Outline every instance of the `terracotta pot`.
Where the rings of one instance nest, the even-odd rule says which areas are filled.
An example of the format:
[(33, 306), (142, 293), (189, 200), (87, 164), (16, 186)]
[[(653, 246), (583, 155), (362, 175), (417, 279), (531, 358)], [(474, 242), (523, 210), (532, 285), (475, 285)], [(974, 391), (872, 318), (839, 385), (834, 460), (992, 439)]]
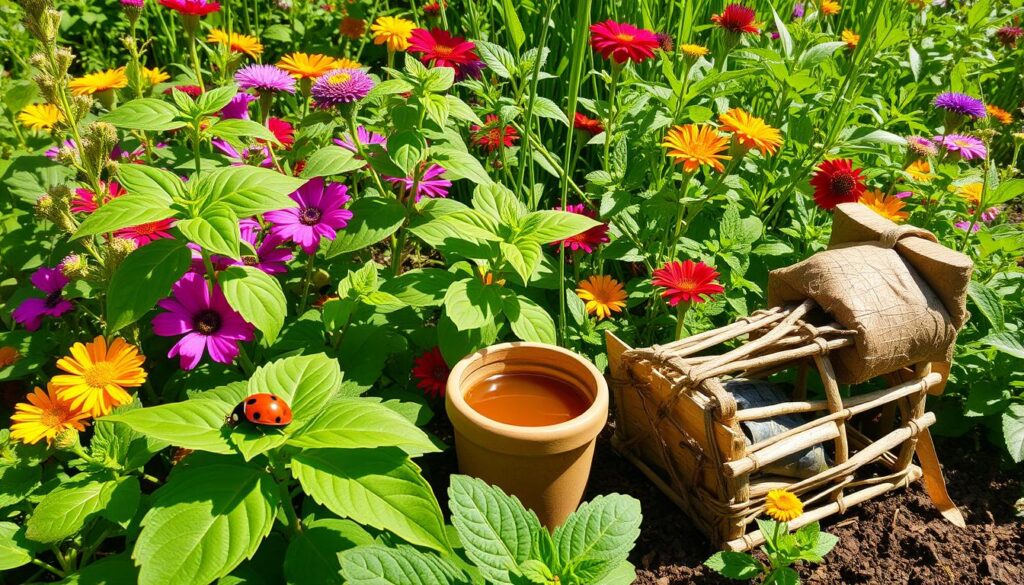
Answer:
[[(453, 368), (446, 386), (446, 410), (455, 428), (455, 440), (460, 472), (480, 478), (519, 498), (526, 507), (535, 511), (543, 524), (552, 530), (563, 522), (581, 502), (591, 467), (596, 437), (607, 421), (609, 400), (606, 380), (591, 363), (575, 353), (559, 347), (538, 343), (516, 342), (491, 346), (466, 357)], [(492, 420), (479, 413), (466, 403), (464, 396), (478, 382), (493, 375), (512, 373), (540, 374), (568, 383), (590, 399), (590, 407), (576, 418), (560, 424), (532, 427), (511, 425)]]

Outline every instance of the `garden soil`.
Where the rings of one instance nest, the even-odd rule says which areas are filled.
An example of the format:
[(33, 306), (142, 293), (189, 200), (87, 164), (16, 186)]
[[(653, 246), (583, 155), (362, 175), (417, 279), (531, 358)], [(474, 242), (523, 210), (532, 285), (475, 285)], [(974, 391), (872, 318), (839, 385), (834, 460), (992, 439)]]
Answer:
[[(822, 521), (822, 529), (839, 536), (840, 542), (822, 565), (800, 567), (803, 583), (826, 585), (954, 584), (1017, 585), (1024, 583), (1024, 521), (1017, 517), (1015, 502), (1023, 496), (1024, 469), (1001, 466), (1000, 453), (981, 438), (968, 436), (955, 439), (935, 438), (951, 495), (966, 517), (967, 529), (960, 529), (946, 522), (931, 504), (919, 482), (849, 510), (845, 516), (832, 516)], [(639, 498), (643, 512), (642, 531), (630, 559), (638, 570), (637, 585), (725, 584), (739, 582), (723, 579), (701, 563), (716, 551), (680, 510), (626, 460), (609, 446), (610, 428), (600, 437), (586, 499), (615, 491)], [(427, 458), (430, 476), (439, 497), (444, 498), (448, 473), (455, 473), (454, 448)], [(430, 428), (451, 445), (451, 431), (442, 414)]]

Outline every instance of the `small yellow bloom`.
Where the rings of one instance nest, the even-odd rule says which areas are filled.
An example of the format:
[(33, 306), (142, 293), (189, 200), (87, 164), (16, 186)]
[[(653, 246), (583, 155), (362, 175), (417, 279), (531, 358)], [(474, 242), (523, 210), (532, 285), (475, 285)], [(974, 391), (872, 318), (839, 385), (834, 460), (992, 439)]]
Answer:
[(1009, 125), (1013, 123), (1014, 119), (1011, 113), (997, 106), (989, 104), (986, 108), (987, 113), (1003, 125)]
[(33, 130), (40, 131), (53, 129), (55, 125), (64, 120), (63, 116), (58, 108), (51, 104), (44, 103), (42, 104), (32, 104), (25, 107), (18, 115), (18, 119), (24, 126)]
[(309, 54), (298, 52), (294, 52), (286, 55), (277, 63), (278, 67), (288, 72), (294, 77), (298, 79), (314, 79), (333, 69), (340, 68), (337, 64), (340, 61), (330, 56), (319, 54)]
[(728, 150), (729, 138), (720, 134), (711, 125), (701, 125), (689, 124), (675, 126), (668, 131), (661, 145), (668, 149), (667, 155), (683, 166), (685, 172), (690, 173), (696, 172), (703, 165), (709, 165), (719, 172), (725, 171), (721, 160), (730, 160), (732, 156), (722, 155)]
[(837, 14), (841, 11), (841, 5), (834, 0), (822, 0), (820, 4), (820, 13), (824, 16), (829, 16)]
[(916, 181), (926, 183), (931, 181), (936, 176), (931, 173), (931, 167), (929, 162), (923, 159), (919, 159), (911, 163), (904, 171)]
[(132, 397), (125, 389), (140, 386), (145, 382), (147, 375), (141, 366), (145, 358), (139, 354), (138, 348), (117, 337), (109, 346), (103, 336), (98, 336), (88, 344), (76, 343), (70, 348), (70, 355), (57, 360), (57, 367), (68, 374), (54, 376), (51, 383), (62, 399), (70, 401), (72, 408), (81, 410), (95, 417), (108, 414), (113, 407), (131, 402)]
[(402, 51), (406, 49), (410, 46), (409, 40), (413, 31), (416, 27), (415, 23), (406, 19), (388, 16), (382, 16), (375, 21), (371, 28), (375, 44), (379, 45), (386, 44), (387, 50), (393, 52)]
[(688, 57), (697, 58), (705, 56), (709, 53), (709, 49), (701, 45), (693, 44), (681, 44), (678, 49)]
[(846, 43), (848, 49), (852, 50), (856, 48), (860, 40), (860, 36), (849, 29), (844, 29), (841, 35), (841, 40)]
[(264, 48), (259, 39), (253, 36), (231, 32), (229, 36), (227, 32), (217, 28), (212, 28), (207, 37), (208, 42), (220, 45), (228, 45), (231, 51), (237, 53), (244, 53), (253, 58), (257, 58), (261, 54)]
[(0, 369), (3, 369), (14, 364), (22, 357), (17, 348), (10, 346), (0, 346)]
[(799, 517), (803, 512), (803, 504), (798, 496), (787, 490), (783, 489), (777, 489), (769, 491), (766, 497), (766, 513), (778, 522), (789, 522)]
[(756, 148), (764, 154), (773, 154), (783, 142), (780, 131), (765, 123), (763, 119), (754, 116), (740, 108), (734, 108), (719, 116), (722, 129), (732, 133), (734, 140), (746, 149)]
[(27, 397), (29, 403), (18, 403), (11, 418), (10, 437), (28, 444), (34, 444), (45, 438), (50, 446), (59, 434), (70, 429), (84, 432), (89, 414), (73, 408), (69, 401), (59, 397), (51, 383), (45, 392), (37, 386)]
[(128, 82), (124, 67), (114, 69), (110, 69), (89, 74), (73, 79), (69, 83), (69, 87), (74, 95), (90, 95), (107, 90), (123, 88), (127, 86)]
[(972, 183), (968, 183), (955, 188), (955, 193), (970, 204), (975, 206), (980, 203), (983, 187), (983, 182), (974, 182)]
[(878, 189), (864, 192), (859, 201), (879, 215), (896, 223), (902, 223), (909, 217), (909, 213), (901, 210), (905, 207), (904, 201), (894, 196), (887, 196)]
[(339, 58), (335, 58), (333, 62), (333, 68), (338, 69), (357, 69), (363, 67), (360, 63), (354, 60), (344, 57)]
[(580, 299), (585, 301), (587, 314), (596, 315), (598, 319), (609, 318), (613, 312), (621, 312), (626, 305), (625, 300), (627, 296), (621, 284), (607, 275), (595, 275), (581, 282), (576, 291)]
[(170, 79), (170, 76), (162, 70), (158, 68), (153, 68), (143, 67), (143, 76), (149, 81), (150, 85), (156, 85)]

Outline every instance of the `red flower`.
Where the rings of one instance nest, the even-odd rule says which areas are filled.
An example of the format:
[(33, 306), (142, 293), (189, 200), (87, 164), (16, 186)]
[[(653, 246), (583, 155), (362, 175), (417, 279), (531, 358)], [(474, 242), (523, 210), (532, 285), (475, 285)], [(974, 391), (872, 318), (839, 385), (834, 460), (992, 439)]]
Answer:
[(740, 33), (760, 34), (759, 24), (755, 22), (756, 14), (754, 10), (741, 4), (729, 4), (720, 15), (712, 15), (712, 22), (721, 28), (733, 33), (742, 34)]
[(168, 219), (160, 220), (122, 229), (116, 231), (115, 235), (119, 237), (133, 240), (139, 248), (140, 247), (158, 239), (172, 238), (171, 234), (166, 231), (173, 227), (175, 219), (169, 218)]
[(581, 113), (577, 112), (574, 119), (574, 128), (581, 131), (594, 135), (600, 134), (604, 129), (602, 122), (597, 119), (590, 118)]
[(1007, 25), (1000, 28), (996, 31), (996, 36), (1001, 44), (1007, 47), (1015, 48), (1018, 40), (1021, 36), (1024, 36), (1024, 29), (1016, 26), (1011, 26)]
[[(601, 224), (564, 240), (553, 242), (552, 245), (557, 246), (561, 245), (566, 247), (573, 251), (582, 250), (587, 253), (592, 253), (595, 248), (599, 245), (610, 241), (607, 234), (609, 229), (608, 225)], [(573, 205), (567, 205), (565, 211), (593, 218), (597, 215), (592, 211), (587, 209), (584, 203)], [(556, 206), (554, 210), (561, 210), (561, 207)]]
[(707, 301), (705, 297), (724, 292), (724, 287), (714, 280), (720, 275), (713, 268), (701, 262), (694, 262), (688, 259), (683, 262), (675, 261), (667, 263), (664, 267), (653, 272), (652, 284), (667, 289), (660, 295), (665, 298), (670, 306), (676, 306), (680, 301), (698, 303)]
[(476, 47), (474, 43), (460, 37), (454, 37), (446, 31), (433, 27), (429, 32), (421, 27), (413, 30), (408, 51), (412, 53), (421, 53), (420, 60), (425, 64), (440, 67), (450, 67), (455, 69), (459, 78), (478, 75), (484, 64), (475, 51)]
[[(70, 210), (74, 213), (81, 213), (90, 214), (98, 209), (99, 205), (96, 201), (95, 195), (91, 190), (84, 188), (78, 188), (75, 192), (75, 196), (71, 199), (70, 206)], [(126, 194), (125, 190), (117, 181), (111, 181), (105, 185), (103, 181), (100, 181), (100, 188), (106, 187), (108, 193), (105, 193), (101, 203), (105, 204), (111, 200)]]
[(489, 153), (492, 153), (502, 146), (507, 148), (512, 147), (519, 138), (517, 131), (512, 126), (506, 125), (503, 128), (500, 124), (498, 116), (493, 114), (488, 114), (485, 118), (485, 126), (473, 125), (470, 127), (473, 137), (473, 141), (479, 145), (487, 149)]
[(858, 201), (865, 190), (865, 185), (861, 169), (853, 169), (851, 160), (847, 159), (824, 160), (818, 167), (810, 182), (814, 189), (814, 199), (818, 206), (826, 210), (834, 209), (838, 204)]
[[(441, 7), (439, 1), (433, 1), (426, 4), (421, 8), (425, 16), (432, 18), (439, 16), (440, 11)], [(447, 2), (444, 2), (444, 7), (447, 8)]]
[(168, 95), (172, 94), (173, 90), (176, 89), (188, 95), (193, 98), (196, 98), (202, 94), (202, 89), (196, 85), (178, 85), (166, 88), (163, 92), (164, 94)]
[(415, 359), (412, 374), (418, 380), (417, 387), (423, 390), (426, 395), (432, 397), (441, 397), (445, 395), (446, 384), (450, 373), (450, 369), (444, 359), (439, 348), (435, 347)]
[(285, 149), (290, 149), (294, 143), (294, 129), (292, 125), (286, 121), (275, 117), (270, 117), (267, 121), (268, 129), (272, 132), (279, 142), (283, 145)]
[(221, 6), (218, 2), (205, 0), (159, 0), (160, 4), (166, 7), (186, 15), (203, 16), (220, 10)]
[(590, 44), (606, 59), (612, 59), (617, 63), (623, 63), (628, 60), (635, 62), (641, 62), (654, 56), (653, 51), (660, 46), (659, 40), (654, 33), (645, 29), (641, 29), (627, 23), (620, 23), (610, 20), (591, 25), (590, 29), (592, 34)]

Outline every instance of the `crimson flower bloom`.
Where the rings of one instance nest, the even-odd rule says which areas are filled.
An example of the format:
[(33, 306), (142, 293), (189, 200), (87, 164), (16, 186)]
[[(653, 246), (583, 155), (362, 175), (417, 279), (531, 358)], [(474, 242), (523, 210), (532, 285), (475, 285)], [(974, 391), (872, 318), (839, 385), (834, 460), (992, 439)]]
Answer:
[(439, 348), (435, 347), (415, 359), (412, 374), (418, 381), (416, 386), (423, 390), (427, 396), (438, 398), (445, 395), (446, 384), (450, 373), (450, 369), (444, 359)]
[(457, 79), (462, 79), (466, 77), (476, 77), (484, 65), (476, 52), (476, 47), (474, 43), (463, 38), (453, 36), (446, 31), (434, 27), (429, 31), (419, 28), (413, 30), (410, 38), (408, 52), (421, 54), (419, 58), (425, 64), (440, 67), (449, 67), (455, 69)]
[(97, 203), (96, 196), (91, 190), (84, 188), (77, 188), (75, 194), (70, 203), (70, 210), (74, 213), (79, 213), (90, 214), (98, 209), (101, 204), (106, 204), (111, 200), (126, 194), (125, 189), (116, 181), (111, 181), (108, 183), (99, 182), (101, 188), (104, 188), (109, 192), (104, 194), (101, 202)]
[(660, 295), (665, 298), (670, 306), (676, 306), (679, 302), (696, 303), (706, 302), (708, 296), (724, 292), (724, 287), (715, 280), (720, 274), (709, 266), (701, 262), (696, 262), (688, 259), (683, 262), (675, 261), (667, 263), (664, 267), (653, 272), (652, 284), (667, 289)]
[(221, 7), (220, 3), (214, 1), (202, 0), (159, 0), (160, 4), (185, 15), (202, 16), (219, 11)]
[[(552, 246), (563, 246), (574, 252), (580, 250), (589, 254), (593, 252), (599, 245), (610, 241), (608, 236), (609, 226), (603, 223), (585, 231), (560, 241), (553, 242)], [(582, 203), (573, 205), (567, 205), (564, 211), (581, 215), (591, 218), (595, 218), (596, 214), (592, 211), (586, 208), (585, 204)], [(562, 210), (562, 207), (556, 206), (554, 210)]]
[(294, 127), (288, 122), (276, 117), (270, 117), (267, 121), (267, 128), (273, 133), (275, 137), (282, 145), (286, 149), (291, 149), (294, 143)]
[(138, 248), (158, 239), (168, 239), (172, 237), (168, 230), (174, 226), (174, 219), (169, 218), (121, 229), (116, 231), (114, 236), (133, 240)]
[(519, 138), (517, 131), (510, 125), (501, 126), (498, 116), (493, 114), (489, 114), (485, 117), (484, 126), (472, 125), (470, 129), (475, 143), (487, 149), (489, 153), (493, 153), (503, 145), (505, 148), (512, 147)]
[(590, 118), (580, 112), (576, 112), (574, 119), (574, 128), (576, 129), (592, 135), (597, 135), (604, 131), (603, 123), (597, 119)]
[(620, 64), (629, 60), (635, 62), (641, 62), (654, 56), (653, 50), (660, 47), (660, 43), (656, 35), (651, 31), (639, 28), (627, 23), (618, 23), (610, 19), (590, 26), (591, 36), (590, 44), (606, 59), (611, 59)]
[(712, 22), (721, 28), (729, 32), (740, 34), (746, 33), (755, 35), (760, 34), (759, 24), (755, 22), (756, 14), (754, 10), (741, 4), (729, 4), (720, 15), (712, 15)]
[(196, 85), (178, 85), (166, 88), (163, 92), (166, 95), (170, 95), (175, 89), (188, 95), (194, 99), (203, 93), (202, 89)]
[(858, 201), (865, 189), (865, 185), (861, 169), (853, 169), (851, 159), (836, 159), (823, 161), (809, 182), (814, 188), (814, 199), (818, 206), (826, 210), (834, 209), (838, 204)]

